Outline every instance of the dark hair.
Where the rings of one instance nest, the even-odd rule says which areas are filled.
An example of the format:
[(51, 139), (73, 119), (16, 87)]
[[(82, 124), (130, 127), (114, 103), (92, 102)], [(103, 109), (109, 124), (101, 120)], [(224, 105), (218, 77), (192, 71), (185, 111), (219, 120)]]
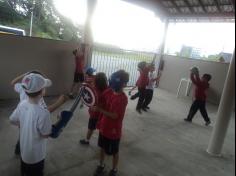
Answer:
[(204, 74), (203, 77), (204, 78), (209, 82), (212, 78), (213, 77), (209, 74)]
[(126, 85), (129, 81), (129, 73), (124, 70), (119, 70), (118, 73), (118, 75), (120, 75), (121, 82), (125, 83)]
[(146, 67), (147, 64), (144, 60), (143, 62), (139, 62), (138, 64), (138, 68), (142, 70)]
[(39, 91), (34, 93), (29, 93), (25, 92), (30, 98), (34, 98), (38, 96), (42, 93), (42, 90)]
[(105, 73), (101, 72), (99, 73), (97, 73), (95, 77), (95, 86), (98, 90), (102, 92), (103, 91), (108, 87), (108, 83), (107, 78)]
[(76, 50), (72, 50), (74, 51), (72, 52), (75, 57), (77, 53), (77, 49), (74, 49)]

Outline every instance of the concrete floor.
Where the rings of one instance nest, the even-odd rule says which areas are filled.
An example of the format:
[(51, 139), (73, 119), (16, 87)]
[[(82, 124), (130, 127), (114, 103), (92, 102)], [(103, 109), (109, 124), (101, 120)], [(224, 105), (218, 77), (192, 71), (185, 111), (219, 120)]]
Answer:
[[(148, 113), (139, 116), (135, 111), (135, 102), (130, 102), (127, 111), (124, 123), (123, 139), (121, 143), (120, 162), (119, 169), (120, 173), (119, 176), (231, 176), (235, 175), (235, 117), (232, 118), (223, 150), (223, 157), (219, 158), (215, 158), (210, 156), (205, 152), (208, 144), (214, 122), (216, 117), (217, 107), (210, 105), (208, 106), (210, 117), (212, 118), (213, 124), (209, 127), (205, 127), (203, 120), (198, 113), (192, 124), (185, 123), (183, 120), (188, 112), (191, 100), (187, 99), (176, 99), (175, 95), (169, 93), (163, 90), (157, 90), (152, 105), (152, 110)], [(78, 141), (85, 136), (87, 127), (88, 117), (86, 107), (82, 110), (78, 110), (74, 117), (59, 139), (54, 140), (50, 139), (48, 143), (48, 153), (46, 163), (45, 176), (92, 176), (98, 162), (97, 133), (93, 137), (90, 148), (79, 145)], [(18, 129), (10, 125), (8, 117), (16, 105), (16, 101), (0, 101), (0, 176), (19, 176), (19, 158), (16, 158), (13, 153), (15, 144), (18, 136)], [(61, 110), (66, 109), (71, 106), (72, 102), (70, 101), (52, 115), (52, 119), (55, 121), (57, 115)], [(110, 158), (106, 161), (108, 171), (111, 165)]]

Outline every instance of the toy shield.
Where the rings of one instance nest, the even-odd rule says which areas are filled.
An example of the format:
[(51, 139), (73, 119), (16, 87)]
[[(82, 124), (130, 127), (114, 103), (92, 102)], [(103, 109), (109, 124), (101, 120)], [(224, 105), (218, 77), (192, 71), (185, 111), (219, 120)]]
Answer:
[(90, 86), (86, 84), (87, 85), (83, 85), (84, 87), (82, 94), (82, 100), (85, 105), (89, 107), (91, 107), (95, 105), (97, 101), (97, 96), (95, 90)]

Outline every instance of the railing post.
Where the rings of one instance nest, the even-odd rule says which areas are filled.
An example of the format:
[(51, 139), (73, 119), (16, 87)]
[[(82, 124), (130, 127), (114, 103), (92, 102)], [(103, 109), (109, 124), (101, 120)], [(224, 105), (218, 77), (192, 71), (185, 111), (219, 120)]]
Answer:
[(97, 3), (97, 0), (87, 0), (87, 16), (84, 28), (84, 42), (86, 45), (86, 53), (85, 55), (87, 63), (86, 64), (87, 66), (91, 66), (92, 58), (92, 54), (93, 40), (91, 24), (92, 17), (94, 13), (95, 8)]

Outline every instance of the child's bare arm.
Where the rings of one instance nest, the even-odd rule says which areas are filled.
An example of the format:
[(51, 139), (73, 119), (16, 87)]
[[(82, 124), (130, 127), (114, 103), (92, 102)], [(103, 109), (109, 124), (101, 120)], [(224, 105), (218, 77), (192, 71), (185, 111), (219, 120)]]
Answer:
[(99, 112), (105, 115), (105, 116), (114, 120), (118, 118), (118, 114), (110, 112), (107, 111), (99, 107), (95, 107), (97, 106), (93, 107), (92, 106), (92, 110), (96, 112)]
[(11, 81), (11, 85), (13, 86), (17, 83), (21, 81), (25, 75), (26, 74), (21, 74), (23, 75), (20, 75), (15, 78)]
[(50, 113), (54, 112), (54, 111), (64, 104), (69, 98), (67, 96), (63, 95), (61, 95), (57, 100), (56, 102), (48, 106), (48, 109)]

